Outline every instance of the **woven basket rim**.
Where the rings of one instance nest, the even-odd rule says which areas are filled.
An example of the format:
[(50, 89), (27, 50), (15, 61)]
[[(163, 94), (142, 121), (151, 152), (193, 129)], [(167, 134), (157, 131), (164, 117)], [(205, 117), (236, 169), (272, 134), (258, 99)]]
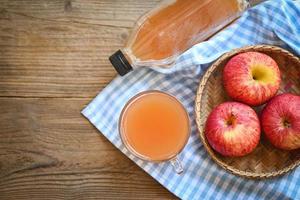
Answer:
[(266, 45), (250, 45), (252, 46), (247, 46), (233, 50), (224, 54), (215, 61), (206, 71), (202, 77), (199, 84), (196, 95), (195, 103), (195, 107), (196, 123), (200, 136), (200, 138), (205, 148), (208, 152), (212, 159), (220, 166), (226, 170), (236, 175), (248, 178), (255, 179), (259, 179), (275, 177), (282, 175), (290, 171), (300, 164), (300, 158), (288, 166), (274, 172), (261, 173), (244, 171), (231, 166), (226, 163), (220, 159), (216, 156), (214, 150), (210, 146), (207, 141), (205, 137), (204, 130), (204, 124), (202, 124), (200, 119), (201, 108), (200, 104), (205, 86), (210, 76), (218, 67), (223, 61), (237, 54), (242, 52), (253, 51), (258, 51), (267, 50), (283, 54), (288, 57), (295, 62), (300, 64), (300, 59), (296, 56), (286, 50), (276, 46)]

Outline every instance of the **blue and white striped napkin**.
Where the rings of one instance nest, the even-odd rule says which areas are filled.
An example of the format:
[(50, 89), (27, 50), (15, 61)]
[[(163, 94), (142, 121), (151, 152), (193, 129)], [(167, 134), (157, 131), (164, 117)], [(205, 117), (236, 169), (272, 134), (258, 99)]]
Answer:
[[(171, 192), (183, 199), (295, 199), (300, 200), (300, 167), (285, 175), (277, 178), (263, 180), (251, 180), (233, 175), (220, 168), (209, 156), (200, 141), (196, 127), (194, 112), (194, 99), (199, 80), (204, 71), (214, 60), (227, 51), (247, 45), (262, 44), (267, 44), (281, 46), (300, 56), (300, 2), (289, 0), (275, 0), (266, 2), (248, 10), (233, 24), (209, 40), (194, 46), (179, 57), (173, 68), (169, 69), (141, 69), (133, 71), (123, 77), (116, 77), (81, 113), (106, 137), (121, 151)], [(184, 168), (184, 173), (180, 175), (176, 174), (168, 162), (158, 164), (142, 161), (128, 152), (122, 143), (118, 131), (118, 121), (121, 110), (127, 101), (137, 93), (150, 89), (161, 90), (176, 96), (183, 104), (189, 113), (192, 126), (192, 133), (187, 145), (179, 156)]]

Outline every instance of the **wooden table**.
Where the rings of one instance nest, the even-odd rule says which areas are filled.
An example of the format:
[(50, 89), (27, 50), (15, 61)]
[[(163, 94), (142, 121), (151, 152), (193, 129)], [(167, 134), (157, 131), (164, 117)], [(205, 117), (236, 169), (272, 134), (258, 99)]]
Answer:
[(160, 0), (143, 1), (139, 0), (0, 0), (0, 156), (0, 199), (132, 199), (171, 199), (175, 197), (160, 185), (119, 151), (79, 113), (90, 101), (99, 92), (113, 79), (116, 74), (108, 60), (108, 56), (123, 45), (133, 24), (141, 14), (155, 6)]

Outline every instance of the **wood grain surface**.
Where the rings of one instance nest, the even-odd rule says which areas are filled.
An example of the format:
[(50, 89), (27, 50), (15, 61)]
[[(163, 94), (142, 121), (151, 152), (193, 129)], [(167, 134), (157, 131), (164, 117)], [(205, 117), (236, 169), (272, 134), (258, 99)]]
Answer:
[(139, 0), (11, 0), (0, 0), (0, 153), (0, 199), (136, 199), (172, 199), (176, 198), (120, 152), (93, 127), (80, 113), (87, 103), (117, 75), (106, 58), (117, 49), (122, 47), (134, 23), (140, 15), (157, 5), (158, 0), (145, 1)]

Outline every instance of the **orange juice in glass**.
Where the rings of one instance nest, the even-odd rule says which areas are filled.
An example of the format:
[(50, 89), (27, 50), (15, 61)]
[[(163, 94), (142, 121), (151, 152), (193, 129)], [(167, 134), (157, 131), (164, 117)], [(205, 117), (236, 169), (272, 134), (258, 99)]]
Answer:
[(160, 91), (153, 90), (140, 93), (129, 100), (129, 101), (122, 110), (119, 123), (119, 129), (120, 135), (124, 144), (131, 153), (143, 160), (158, 162), (167, 161), (171, 161), (171, 163), (174, 167), (177, 173), (181, 173), (183, 170), (179, 161), (176, 157), (184, 147), (188, 140), (190, 133), (189, 117), (184, 107), (175, 97)]

